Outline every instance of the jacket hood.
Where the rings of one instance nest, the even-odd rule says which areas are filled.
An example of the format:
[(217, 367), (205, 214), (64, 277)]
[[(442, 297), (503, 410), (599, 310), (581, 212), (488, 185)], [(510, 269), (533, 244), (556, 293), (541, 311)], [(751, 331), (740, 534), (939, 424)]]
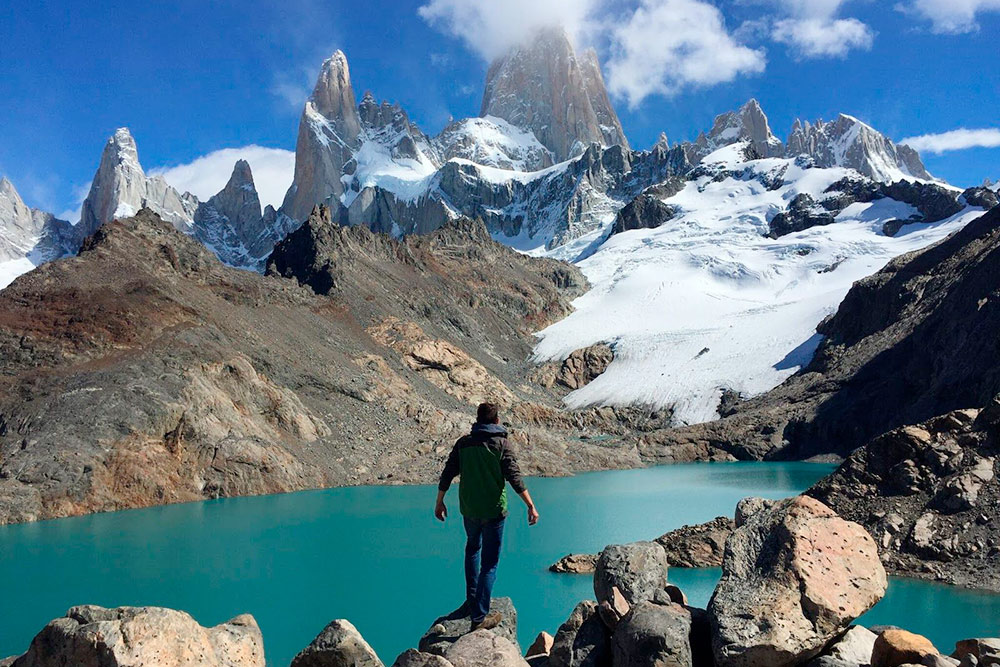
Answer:
[(473, 434), (481, 434), (507, 436), (507, 431), (501, 424), (485, 424), (476, 422), (472, 427), (471, 432)]

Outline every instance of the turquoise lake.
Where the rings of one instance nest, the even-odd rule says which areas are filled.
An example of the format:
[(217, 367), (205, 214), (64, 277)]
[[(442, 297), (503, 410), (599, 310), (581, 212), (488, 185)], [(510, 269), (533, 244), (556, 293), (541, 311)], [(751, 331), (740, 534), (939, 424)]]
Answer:
[[(76, 604), (165, 606), (185, 610), (203, 624), (213, 625), (245, 612), (253, 613), (262, 628), (269, 665), (282, 667), (333, 618), (349, 618), (389, 665), (399, 652), (415, 644), (434, 618), (457, 607), (463, 598), (462, 531), (454, 488), (449, 495), (451, 518), (443, 525), (432, 518), (434, 487), (383, 486), (346, 488), (185, 504), (4, 527), (0, 531), (0, 658), (23, 652), (43, 625)], [(591, 473), (570, 478), (530, 479), (529, 486), (542, 514), (538, 526), (528, 528), (520, 502), (513, 498), (495, 595), (511, 595), (519, 612), (520, 641), (525, 647), (541, 629), (554, 632), (579, 600), (593, 595), (590, 577), (550, 574), (546, 567), (567, 552), (595, 552), (608, 543), (654, 538), (673, 528), (732, 513), (738, 500), (750, 494), (774, 498), (794, 495), (831, 470), (831, 466), (801, 463), (725, 463), (663, 466), (638, 470)], [(887, 597), (862, 620), (868, 624), (897, 624), (929, 637), (948, 653), (958, 638), (1000, 635), (1000, 596), (908, 580), (892, 580)], [(686, 591), (693, 605), (705, 605), (719, 574), (718, 570), (671, 570), (670, 579)]]

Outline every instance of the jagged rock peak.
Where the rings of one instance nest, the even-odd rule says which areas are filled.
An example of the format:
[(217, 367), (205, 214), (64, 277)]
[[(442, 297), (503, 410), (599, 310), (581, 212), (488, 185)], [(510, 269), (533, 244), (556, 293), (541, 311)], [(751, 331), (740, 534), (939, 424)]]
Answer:
[(829, 122), (818, 120), (814, 124), (796, 120), (789, 137), (786, 153), (790, 158), (804, 154), (813, 158), (818, 167), (842, 167), (851, 168), (876, 181), (888, 183), (906, 178), (933, 179), (923, 164), (918, 152), (906, 145), (897, 145), (869, 125), (854, 117), (846, 114), (839, 114), (836, 120)]
[(316, 112), (334, 123), (342, 140), (348, 143), (355, 142), (360, 132), (360, 127), (354, 93), (351, 82), (347, 58), (341, 50), (337, 50), (328, 58), (323, 63), (313, 91), (309, 100)]
[(539, 30), (524, 44), (517, 46), (489, 66), (480, 115), (499, 117), (520, 128), (534, 132), (539, 141), (560, 161), (581, 153), (591, 143), (629, 147), (618, 117), (608, 99), (596, 54), (592, 49), (577, 55), (565, 29), (552, 27)]
[(738, 110), (722, 114), (716, 117), (712, 128), (708, 135), (700, 136), (697, 145), (702, 156), (718, 148), (741, 141), (746, 141), (754, 152), (761, 157), (773, 157), (782, 155), (784, 151), (783, 142), (772, 133), (767, 117), (757, 100), (752, 98)]

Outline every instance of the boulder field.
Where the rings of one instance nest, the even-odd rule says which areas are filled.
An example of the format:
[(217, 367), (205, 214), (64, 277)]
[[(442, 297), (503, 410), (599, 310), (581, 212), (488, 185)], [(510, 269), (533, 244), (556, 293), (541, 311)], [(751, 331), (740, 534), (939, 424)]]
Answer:
[[(609, 546), (593, 561), (595, 599), (581, 601), (553, 636), (542, 631), (524, 654), (517, 643), (517, 613), (510, 598), (495, 598), (491, 607), (504, 619), (496, 629), (470, 631), (469, 619), (459, 610), (435, 620), (415, 648), (398, 655), (391, 667), (763, 667), (871, 667), (1000, 665), (1000, 639), (980, 638), (959, 641), (952, 655), (943, 655), (927, 639), (898, 628), (866, 629), (853, 622), (883, 597), (887, 581), (875, 541), (861, 525), (844, 519), (814, 497), (799, 496), (780, 501), (747, 498), (738, 505), (733, 529), (722, 555), (723, 576), (706, 610), (688, 605), (681, 590), (668, 582), (668, 544), (645, 542)], [(254, 619), (246, 614), (213, 628), (204, 628), (184, 612), (152, 607), (105, 608), (81, 605), (44, 627), (23, 655), (0, 661), (0, 667), (107, 667), (174, 666), (264, 667), (263, 639)], [(292, 660), (292, 667), (386, 667), (384, 662), (349, 621), (340, 619), (331, 622)]]

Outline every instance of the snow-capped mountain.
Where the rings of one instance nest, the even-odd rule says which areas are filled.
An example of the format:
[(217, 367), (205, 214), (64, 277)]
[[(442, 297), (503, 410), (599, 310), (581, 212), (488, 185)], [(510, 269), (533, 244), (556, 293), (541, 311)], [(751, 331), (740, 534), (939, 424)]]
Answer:
[(751, 99), (739, 110), (722, 114), (716, 117), (712, 128), (707, 134), (701, 133), (693, 144), (687, 144), (687, 153), (692, 163), (700, 162), (705, 156), (722, 147), (739, 142), (747, 142), (754, 154), (760, 157), (779, 157), (784, 155), (784, 143), (772, 133), (768, 120), (756, 99)]
[[(959, 204), (951, 195), (951, 208), (938, 209), (938, 195), (952, 191), (933, 184), (902, 193), (881, 186), (846, 167), (818, 168), (808, 158), (745, 159), (750, 141), (732, 144), (706, 156), (677, 192), (651, 190), (644, 195), (657, 204), (640, 207), (647, 217), (600, 243), (595, 252), (578, 263), (593, 287), (575, 302), (571, 315), (539, 333), (538, 361), (564, 359), (574, 351), (603, 341), (614, 349), (614, 362), (596, 379), (566, 397), (571, 408), (599, 404), (672, 407), (677, 423), (699, 423), (716, 417), (721, 403), (736, 395), (752, 395), (771, 389), (808, 361), (819, 342), (815, 325), (835, 310), (853, 282), (880, 269), (890, 258), (940, 240), (982, 213), (982, 208)], [(773, 236), (774, 219), (806, 197), (828, 216), (824, 221)], [(913, 204), (888, 196), (887, 191)]]
[(5, 177), (0, 179), (0, 288), (4, 287), (17, 276), (43, 263), (64, 255), (73, 245), (73, 228), (68, 222), (57, 218), (50, 213), (29, 207), (24, 202), (12, 183)]

